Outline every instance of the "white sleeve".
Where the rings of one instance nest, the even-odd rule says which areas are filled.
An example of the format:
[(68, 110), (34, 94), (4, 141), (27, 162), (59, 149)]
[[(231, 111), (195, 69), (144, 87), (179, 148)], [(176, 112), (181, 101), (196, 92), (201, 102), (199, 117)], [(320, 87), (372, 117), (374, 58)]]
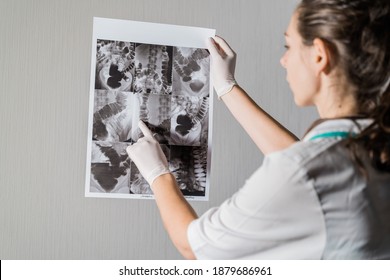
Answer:
[(224, 202), (219, 208), (212, 208), (199, 218), (191, 223), (188, 229), (188, 237), (191, 248), (198, 259), (320, 259), (325, 245), (325, 225), (323, 215), (319, 201), (310, 181), (307, 180), (306, 173), (296, 163), (280, 153), (274, 153), (265, 158), (262, 166), (247, 180), (245, 185), (229, 199)]

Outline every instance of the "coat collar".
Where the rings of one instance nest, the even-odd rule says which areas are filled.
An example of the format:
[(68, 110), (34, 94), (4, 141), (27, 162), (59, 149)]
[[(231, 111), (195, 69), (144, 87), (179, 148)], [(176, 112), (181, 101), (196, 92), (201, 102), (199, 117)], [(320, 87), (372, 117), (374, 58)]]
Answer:
[(315, 121), (303, 137), (303, 141), (317, 141), (321, 139), (326, 138), (344, 139), (355, 136), (358, 134), (374, 121), (368, 118), (360, 117), (349, 117), (351, 118), (327, 119), (322, 119)]

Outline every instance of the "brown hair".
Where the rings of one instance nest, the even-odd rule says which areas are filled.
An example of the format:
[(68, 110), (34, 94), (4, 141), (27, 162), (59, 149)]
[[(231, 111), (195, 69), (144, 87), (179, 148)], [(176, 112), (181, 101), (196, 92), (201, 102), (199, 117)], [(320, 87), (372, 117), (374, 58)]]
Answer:
[(356, 137), (349, 139), (349, 147), (353, 150), (363, 146), (367, 151), (373, 165), (378, 170), (390, 172), (390, 34), (389, 30), (390, 24), (390, 0), (302, 0), (297, 8), (298, 16), (298, 31), (302, 37), (303, 44), (310, 46), (315, 38), (320, 38), (325, 42), (331, 52), (331, 67), (338, 66), (345, 74), (346, 78), (356, 89), (356, 96), (360, 114), (373, 119), (373, 123), (365, 129)]

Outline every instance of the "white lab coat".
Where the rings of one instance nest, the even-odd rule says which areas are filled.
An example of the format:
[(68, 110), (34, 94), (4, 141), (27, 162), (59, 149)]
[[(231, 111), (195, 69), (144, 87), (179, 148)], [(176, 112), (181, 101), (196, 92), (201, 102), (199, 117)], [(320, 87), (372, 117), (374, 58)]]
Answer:
[[(390, 259), (390, 174), (381, 174), (369, 168), (370, 179), (367, 181), (350, 158), (343, 141), (345, 135), (359, 133), (359, 128), (352, 120), (340, 119), (325, 121), (314, 127), (303, 140), (284, 150), (266, 156), (262, 165), (231, 198), (225, 201), (220, 207), (211, 209), (190, 224), (188, 231), (188, 240), (197, 259)], [(367, 126), (371, 120), (358, 120), (361, 127)]]

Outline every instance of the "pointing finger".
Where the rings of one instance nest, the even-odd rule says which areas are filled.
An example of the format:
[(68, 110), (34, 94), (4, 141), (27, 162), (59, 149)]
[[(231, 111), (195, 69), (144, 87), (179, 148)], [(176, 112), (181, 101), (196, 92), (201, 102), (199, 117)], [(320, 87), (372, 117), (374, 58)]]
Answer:
[(142, 132), (143, 133), (145, 137), (153, 137), (153, 134), (152, 133), (146, 125), (141, 119), (139, 122), (139, 127)]

